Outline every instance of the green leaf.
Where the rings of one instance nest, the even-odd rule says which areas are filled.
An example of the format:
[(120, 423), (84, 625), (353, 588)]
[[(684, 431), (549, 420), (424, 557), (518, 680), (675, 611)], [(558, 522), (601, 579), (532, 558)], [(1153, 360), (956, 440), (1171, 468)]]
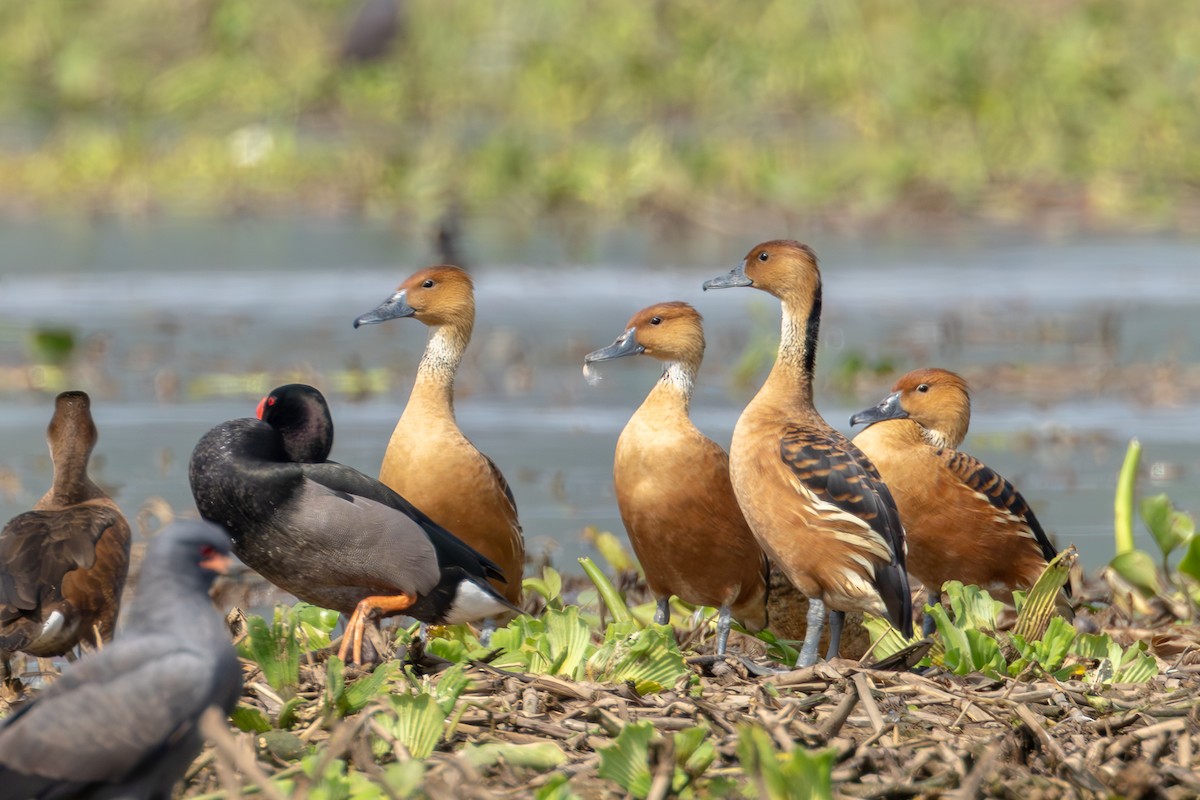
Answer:
[(550, 778), (546, 783), (534, 792), (534, 800), (578, 800), (578, 796), (571, 791), (570, 784), (570, 776), (564, 773), (559, 773)]
[(564, 752), (553, 742), (544, 742), (529, 744), (519, 744), (491, 742), (482, 744), (468, 744), (460, 752), (467, 762), (477, 769), (484, 769), (502, 762), (514, 767), (526, 768), (544, 772), (554, 769), (566, 762), (567, 758)]
[(612, 623), (606, 630), (605, 641), (587, 661), (585, 674), (589, 679), (609, 683), (633, 681), (643, 694), (673, 686), (681, 676), (690, 673), (674, 639), (673, 629), (669, 626), (653, 624), (642, 630), (629, 631), (633, 623)]
[(1122, 578), (1148, 597), (1154, 596), (1160, 593), (1161, 587), (1155, 562), (1147, 553), (1139, 550), (1131, 550), (1116, 556), (1110, 563), (1110, 567)]
[(386, 692), (386, 683), (399, 672), (399, 665), (394, 661), (377, 666), (370, 675), (360, 678), (342, 690), (335, 698), (338, 710), (342, 716), (348, 716), (359, 712), (370, 702)]
[(607, 531), (597, 531), (593, 528), (585, 535), (614, 572), (623, 572), (637, 570), (639, 566), (630, 554), (620, 539), (612, 533)]
[(1189, 542), (1184, 554), (1179, 563), (1178, 570), (1182, 573), (1187, 575), (1196, 581), (1200, 581), (1200, 536), (1193, 536)]
[(1135, 438), (1130, 441), (1119, 475), (1114, 501), (1115, 537), (1115, 551), (1117, 557), (1133, 551), (1135, 546), (1133, 532), (1133, 500), (1136, 482), (1137, 467), (1140, 460), (1141, 448), (1140, 442)]
[(259, 666), (272, 689), (289, 697), (299, 685), (300, 646), (297, 640), (295, 619), (287, 608), (282, 606), (276, 609), (275, 622), (271, 626), (260, 616), (250, 616), (247, 621), (247, 635), (239, 647), (239, 654), (254, 661)]
[(388, 698), (392, 708), (393, 715), (379, 715), (382, 725), (405, 746), (414, 759), (423, 759), (429, 757), (442, 739), (447, 715), (432, 696), (426, 693), (393, 695)]
[(273, 729), (266, 716), (257, 708), (239, 705), (233, 711), (230, 715), (231, 723), (243, 732), (262, 733)]
[(531, 576), (526, 578), (523, 583), (524, 587), (541, 595), (548, 605), (557, 603), (556, 607), (561, 608), (560, 596), (562, 588), (562, 579), (558, 571), (548, 566), (543, 568), (543, 574), (541, 578)]
[(943, 588), (943, 592), (947, 595), (954, 618), (954, 625), (959, 628), (993, 631), (997, 628), (997, 617), (1004, 607), (1003, 603), (992, 599), (986, 591), (975, 585), (965, 585), (958, 581), (948, 581)]
[(581, 617), (577, 606), (570, 606), (561, 610), (550, 608), (539, 618), (524, 616), (514, 619), (505, 627), (494, 632), (491, 645), (503, 651), (492, 663), (499, 668), (518, 669), (539, 674), (563, 675), (579, 679), (588, 656), (594, 651), (591, 628)]
[(1061, 589), (1069, 578), (1070, 571), (1077, 557), (1077, 550), (1072, 544), (1056, 555), (1046, 566), (1032, 588), (1026, 595), (1020, 609), (1013, 633), (1029, 641), (1041, 639), (1052, 618), (1056, 618)]
[(599, 777), (615, 782), (634, 797), (643, 798), (649, 793), (652, 777), (648, 767), (649, 744), (655, 733), (651, 722), (642, 722), (625, 726), (611, 746), (598, 749), (600, 760), (598, 770)]
[(1164, 558), (1180, 546), (1186, 544), (1194, 534), (1194, 524), (1189, 515), (1175, 510), (1168, 496), (1163, 493), (1143, 499), (1140, 505), (1141, 514), (1143, 521), (1157, 543)]
[(746, 791), (760, 800), (832, 800), (832, 768), (837, 753), (829, 748), (815, 753), (798, 746), (782, 757), (777, 755), (773, 739), (758, 726), (742, 726), (739, 730), (737, 748), (739, 760), (749, 779)]
[(386, 783), (397, 796), (405, 798), (415, 796), (424, 783), (425, 769), (425, 763), (414, 758), (403, 762), (395, 762), (387, 765), (383, 770), (383, 776)]
[(632, 619), (626, 603), (611, 582), (590, 558), (582, 557), (578, 559), (585, 572), (595, 585), (609, 612), (615, 622), (622, 622)]
[(277, 722), (277, 726), (282, 729), (289, 729), (295, 725), (296, 721), (296, 712), (302, 703), (302, 698), (297, 696), (290, 699), (284, 703), (280, 710)]

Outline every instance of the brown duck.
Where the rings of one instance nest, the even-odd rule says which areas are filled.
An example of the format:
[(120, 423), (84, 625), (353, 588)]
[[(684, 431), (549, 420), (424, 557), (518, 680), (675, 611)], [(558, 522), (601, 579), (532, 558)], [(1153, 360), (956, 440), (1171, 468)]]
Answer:
[(53, 485), (31, 510), (12, 518), (0, 533), (0, 666), (7, 677), (10, 655), (21, 652), (38, 657), (68, 656), (77, 645), (111, 640), (128, 569), (130, 552), (130, 527), (116, 504), (89, 477), (87, 467), (97, 436), (87, 393), (72, 391), (59, 394), (47, 435), (54, 470)]

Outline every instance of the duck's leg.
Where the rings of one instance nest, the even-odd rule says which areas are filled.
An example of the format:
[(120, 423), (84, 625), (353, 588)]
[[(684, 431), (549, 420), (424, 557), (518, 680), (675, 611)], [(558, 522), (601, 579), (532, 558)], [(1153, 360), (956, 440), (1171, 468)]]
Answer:
[[(931, 636), (936, 630), (936, 622), (930, 613), (924, 613), (922, 624), (922, 635), (925, 637)], [(935, 606), (939, 604), (941, 600), (940, 591), (936, 592), (930, 588), (927, 593), (927, 605), (931, 606)]]
[(718, 616), (717, 629), (717, 655), (721, 656), (725, 655), (727, 641), (729, 634), (731, 622), (731, 609), (729, 604), (725, 604), (720, 607)]
[(806, 618), (806, 634), (795, 666), (799, 668), (811, 666), (817, 662), (819, 642), (824, 624), (826, 613), (825, 604), (818, 598), (809, 598), (809, 606)]
[(362, 645), (365, 626), (368, 620), (398, 613), (411, 607), (417, 600), (416, 595), (402, 593), (389, 596), (370, 596), (363, 599), (358, 603), (347, 627), (338, 656), (344, 661), (347, 648), (351, 635), (353, 640), (353, 659), (355, 663), (362, 664)]
[(480, 643), (483, 647), (489, 647), (492, 636), (497, 627), (495, 618), (487, 617), (481, 624), (479, 637)]
[(658, 599), (654, 619), (654, 624), (667, 624), (670, 618), (669, 597), (663, 597)]
[(845, 619), (845, 612), (834, 610), (829, 611), (829, 627), (830, 631), (829, 646), (826, 656), (826, 660), (828, 661), (838, 657), (840, 652), (840, 641)]

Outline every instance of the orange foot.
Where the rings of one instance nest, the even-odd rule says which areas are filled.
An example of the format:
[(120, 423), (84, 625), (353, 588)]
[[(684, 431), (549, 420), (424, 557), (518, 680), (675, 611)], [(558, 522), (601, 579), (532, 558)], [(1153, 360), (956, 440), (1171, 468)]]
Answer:
[(400, 593), (396, 595), (382, 596), (370, 596), (359, 601), (349, 620), (337, 656), (346, 663), (348, 651), (352, 653), (354, 663), (362, 664), (362, 646), (366, 623), (370, 620), (395, 614), (408, 609), (418, 600), (415, 594)]

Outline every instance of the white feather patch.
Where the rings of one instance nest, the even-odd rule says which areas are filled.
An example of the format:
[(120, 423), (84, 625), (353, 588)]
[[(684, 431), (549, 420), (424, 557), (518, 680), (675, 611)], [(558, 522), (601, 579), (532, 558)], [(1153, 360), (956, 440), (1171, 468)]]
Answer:
[(460, 583), (453, 601), (444, 621), (448, 624), (456, 624), (474, 622), (505, 613), (509, 611), (508, 607), (499, 602), (494, 595), (472, 581), (467, 580)]
[(65, 617), (60, 611), (53, 611), (50, 615), (44, 622), (41, 632), (38, 638), (41, 639), (54, 637), (61, 631), (65, 623)]

